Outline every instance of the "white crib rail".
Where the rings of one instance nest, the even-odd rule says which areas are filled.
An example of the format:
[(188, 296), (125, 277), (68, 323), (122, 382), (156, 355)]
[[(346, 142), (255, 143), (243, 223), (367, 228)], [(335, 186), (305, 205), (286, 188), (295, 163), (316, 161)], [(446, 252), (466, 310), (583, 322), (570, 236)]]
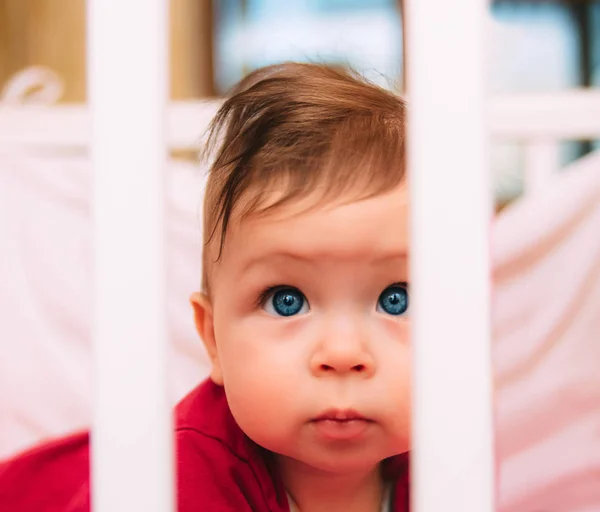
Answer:
[[(593, 139), (600, 137), (600, 89), (576, 89), (549, 94), (499, 95), (488, 99), (486, 107), (488, 128), (495, 139), (545, 140)], [(31, 105), (17, 106), (0, 104), (0, 147), (34, 148), (89, 147), (91, 138), (91, 121), (89, 108), (82, 105), (67, 105), (47, 106)], [(200, 101), (184, 102), (173, 102), (168, 105), (166, 121), (166, 136), (169, 147), (180, 149), (193, 149), (199, 146), (200, 138), (221, 103), (220, 98)]]
[(166, 147), (164, 119), (167, 95), (167, 42), (168, 0), (89, 0), (88, 5), (88, 73), (93, 130), (90, 136), (94, 178), (93, 212), (94, 228), (94, 321), (93, 330), (95, 371), (92, 440), (92, 502), (94, 512), (169, 512), (174, 506), (171, 414), (167, 394), (163, 218)]
[(491, 104), (490, 114), (492, 133), (499, 139), (521, 139), (525, 144), (525, 162), (524, 167), (525, 193), (534, 194), (545, 188), (560, 169), (559, 146), (561, 140), (600, 139), (600, 91), (592, 89), (582, 89), (555, 93), (547, 93), (531, 95), (519, 95), (497, 98)]
[(534, 194), (544, 189), (550, 182), (554, 175), (556, 175), (560, 168), (559, 149), (559, 145), (557, 140), (548, 139), (541, 137), (527, 142), (525, 148), (525, 193), (530, 194)]
[(552, 93), (519, 94), (499, 95), (491, 99), (488, 112), (489, 126), (493, 135), (498, 138), (527, 140), (541, 138), (558, 140), (577, 139), (591, 139), (600, 137), (600, 89), (571, 89)]
[[(90, 109), (84, 105), (24, 106), (0, 105), (0, 147), (30, 149), (50, 148), (54, 149), (69, 148), (90, 148), (92, 133), (92, 122)], [(174, 102), (168, 105), (165, 120), (165, 133), (167, 146), (174, 149), (197, 149), (200, 145), (201, 137), (222, 101), (215, 99), (211, 100), (188, 102)]]

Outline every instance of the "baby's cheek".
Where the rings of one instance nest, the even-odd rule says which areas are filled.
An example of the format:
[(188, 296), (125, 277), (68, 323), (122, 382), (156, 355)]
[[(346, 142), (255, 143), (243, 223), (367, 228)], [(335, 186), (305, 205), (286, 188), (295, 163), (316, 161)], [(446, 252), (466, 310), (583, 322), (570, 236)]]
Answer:
[(394, 448), (399, 454), (410, 449), (411, 435), (412, 400), (410, 365), (407, 364), (396, 374), (397, 376), (394, 380), (392, 395), (389, 401), (395, 405), (389, 410), (390, 414), (390, 428), (394, 442)]
[(240, 427), (248, 437), (261, 446), (272, 451), (276, 450), (279, 445), (283, 444), (289, 433), (289, 426), (286, 421), (292, 415), (286, 409), (286, 401), (282, 395), (281, 386), (275, 387), (266, 381), (247, 380), (239, 377), (225, 382), (225, 389), (231, 411), (233, 416)]

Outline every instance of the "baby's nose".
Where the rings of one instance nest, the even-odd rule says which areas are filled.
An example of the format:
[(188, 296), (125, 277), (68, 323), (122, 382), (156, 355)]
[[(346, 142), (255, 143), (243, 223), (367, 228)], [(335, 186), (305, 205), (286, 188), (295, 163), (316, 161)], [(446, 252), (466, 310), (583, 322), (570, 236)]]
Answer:
[(368, 340), (368, 333), (359, 325), (350, 326), (342, 324), (327, 330), (317, 348), (311, 360), (311, 371), (317, 376), (323, 376), (331, 374), (355, 374), (367, 377), (373, 376), (375, 369), (375, 361), (370, 349), (370, 344)]

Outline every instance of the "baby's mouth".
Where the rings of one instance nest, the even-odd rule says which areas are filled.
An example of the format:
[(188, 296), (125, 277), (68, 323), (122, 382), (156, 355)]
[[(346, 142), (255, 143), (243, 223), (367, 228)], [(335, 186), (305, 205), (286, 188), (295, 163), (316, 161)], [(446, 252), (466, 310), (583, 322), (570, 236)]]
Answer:
[(330, 421), (345, 422), (361, 420), (362, 421), (371, 421), (360, 413), (352, 409), (328, 409), (310, 421), (316, 422), (321, 421)]
[(310, 422), (314, 427), (318, 435), (328, 440), (352, 440), (360, 438), (365, 434), (374, 422), (356, 411), (347, 409), (331, 409), (324, 412), (313, 419)]

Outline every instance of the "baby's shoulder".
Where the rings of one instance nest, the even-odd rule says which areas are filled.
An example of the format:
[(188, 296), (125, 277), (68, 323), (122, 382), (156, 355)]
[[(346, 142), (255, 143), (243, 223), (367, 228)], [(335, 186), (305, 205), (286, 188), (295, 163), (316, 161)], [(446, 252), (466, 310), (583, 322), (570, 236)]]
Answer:
[(284, 491), (270, 471), (262, 450), (246, 437), (235, 421), (229, 409), (223, 388), (206, 380), (181, 401), (176, 410), (176, 455), (178, 480), (177, 491), (180, 512), (190, 512), (198, 510), (225, 511), (267, 510), (275, 512), (288, 510)]

